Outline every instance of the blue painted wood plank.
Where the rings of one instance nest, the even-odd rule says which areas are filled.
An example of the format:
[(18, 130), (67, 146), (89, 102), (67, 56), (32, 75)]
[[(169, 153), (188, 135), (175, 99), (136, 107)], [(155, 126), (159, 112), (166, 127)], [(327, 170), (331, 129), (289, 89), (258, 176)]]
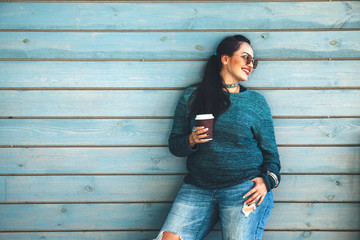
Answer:
[(186, 173), (185, 159), (176, 157), (170, 153), (167, 147), (148, 147), (117, 148), (110, 147), (108, 148), (0, 148), (0, 174), (21, 173), (99, 173)]
[[(81, 61), (77, 62), (55, 61), (4, 61), (0, 63), (0, 88), (29, 88), (33, 87), (40, 88), (124, 88), (133, 87), (148, 88), (161, 87), (165, 88), (172, 87), (186, 87), (200, 81), (203, 69), (205, 65), (205, 61), (184, 61), (144, 62), (122, 61), (114, 62), (110, 61), (102, 62), (87, 62)], [(261, 88), (294, 87), (360, 87), (360, 81), (357, 79), (360, 74), (360, 61), (349, 61), (343, 60), (341, 61), (260, 61), (259, 66), (250, 76), (248, 81), (243, 83), (244, 86)], [(281, 68), (281, 74), (278, 73)]]
[[(272, 240), (276, 239), (289, 240), (300, 240), (304, 239), (313, 240), (325, 239), (330, 240), (336, 240), (340, 239), (347, 240), (358, 240), (360, 237), (360, 232), (330, 232), (308, 231), (290, 231), (286, 232), (282, 231), (283, 232), (271, 231), (265, 231), (263, 237), (264, 240)], [(218, 239), (214, 236), (213, 238), (209, 238), (208, 240), (213, 239), (213, 240)], [(216, 232), (214, 232), (215, 236)], [(208, 236), (211, 237), (213, 236)]]
[[(359, 138), (357, 126), (357, 123), (360, 119), (354, 119), (348, 118), (350, 119), (293, 119), (289, 120), (285, 119), (275, 119), (274, 124), (275, 129), (275, 133), (278, 144), (284, 143), (285, 144), (301, 144), (301, 142), (308, 142), (304, 144), (330, 144), (336, 142), (344, 144), (347, 136), (354, 136), (353, 140), (353, 144), (359, 144)], [(355, 137), (356, 133), (357, 132), (358, 137)], [(291, 141), (290, 138), (294, 138)], [(304, 140), (300, 139), (304, 138)]]
[[(123, 30), (173, 29), (180, 30), (227, 29), (285, 29), (328, 28), (332, 29), (355, 28), (359, 27), (360, 21), (360, 5), (356, 2), (290, 2), (228, 3), (122, 3), (15, 3), (2, 3), (0, 14), (0, 29), (78, 29)], [(93, 15), (96, 10), (96, 17)], [(219, 14), (221, 12), (227, 14)]]
[[(145, 229), (159, 229), (171, 207), (171, 203), (148, 203), (142, 204), (138, 203), (120, 204), (111, 203), (107, 204), (0, 204), (0, 230), (84, 230)], [(306, 230), (318, 229), (329, 230), (357, 230), (360, 223), (360, 203), (275, 203), (275, 207), (266, 226), (267, 229), (279, 229)]]
[(131, 116), (169, 116), (173, 115), (179, 97), (183, 91), (167, 90), (168, 91), (159, 90), (151, 91), (147, 90), (127, 91), (118, 91), (114, 90), (100, 91), (71, 91), (3, 91), (0, 97), (0, 115), (3, 116), (41, 116), (82, 116), (84, 115), (91, 116), (91, 114), (98, 116), (126, 116), (128, 113)]
[[(155, 238), (159, 231), (136, 231), (132, 230), (130, 231), (97, 231), (93, 232), (89, 231), (83, 232), (36, 232), (18, 233), (20, 232), (2, 233), (0, 231), (0, 239), (5, 240), (37, 240), (41, 239), (52, 240), (73, 240), (77, 239), (86, 240), (147, 240)], [(214, 239), (211, 235), (206, 239), (210, 240)], [(212, 233), (212, 235), (221, 236), (217, 233)]]
[(279, 150), (282, 168), (281, 171), (284, 173), (314, 173), (318, 172), (331, 173), (341, 172), (346, 173), (360, 173), (360, 147), (280, 147)]
[[(0, 145), (105, 145), (166, 145), (172, 122), (170, 119), (0, 119)], [(277, 144), (359, 144), (359, 138), (360, 118), (332, 118), (328, 119), (274, 119), (274, 124)]]
[[(40, 239), (61, 240), (75, 239), (90, 240), (100, 240), (98, 239), (115, 240), (123, 239), (126, 240), (147, 240), (155, 238), (159, 231), (104, 231), (98, 232), (87, 231), (85, 232), (35, 232), (21, 233), (17, 232), (7, 233), (0, 233), (0, 238), (6, 240), (36, 240)], [(265, 230), (263, 236), (263, 240), (272, 240), (276, 239), (287, 240), (299, 240), (305, 238), (309, 240), (320, 240), (318, 239), (336, 240), (340, 239), (345, 240), (358, 240), (360, 237), (360, 232), (349, 232), (343, 231), (341, 232), (323, 231), (269, 231)], [(203, 240), (217, 240), (221, 239), (221, 231), (215, 230), (209, 233)]]
[[(285, 232), (269, 231), (265, 231), (263, 237), (264, 240), (272, 240), (276, 239), (289, 240), (300, 240), (304, 239), (315, 240), (323, 239), (332, 240), (336, 240), (340, 239), (347, 240), (358, 240), (360, 237), (360, 232), (326, 232), (308, 231), (304, 231), (302, 232), (298, 231), (292, 232), (294, 231)], [(215, 237), (211, 239), (217, 239)]]
[[(167, 147), (127, 147), (85, 148), (81, 147), (73, 148), (55, 148), (0, 148), (0, 174), (101, 174), (158, 173), (162, 174), (173, 173), (184, 174), (187, 172), (185, 164), (185, 158), (176, 157), (170, 153)], [(360, 172), (360, 147), (279, 147), (279, 151), (282, 167), (282, 173), (356, 173)]]
[(6, 182), (6, 178), (4, 178), (0, 177), (0, 202), (7, 201), (6, 198), (7, 192), (6, 194), (7, 190), (6, 187), (7, 183)]
[(326, 201), (330, 202), (335, 201), (360, 201), (360, 175), (351, 176), (347, 175), (282, 175), (281, 185), (277, 189), (273, 190), (275, 201)]
[[(184, 90), (83, 90), (79, 91), (73, 90), (30, 90), (26, 91), (20, 90), (3, 90), (0, 96), (0, 116), (92, 116), (173, 116), (177, 102)], [(271, 108), (273, 116), (359, 116), (360, 96), (360, 90), (349, 90), (256, 90), (266, 98)]]
[(0, 32), (0, 59), (82, 59), (190, 59), (207, 58), (213, 54), (219, 42), (226, 36), (237, 34), (243, 34), (249, 38), (255, 51), (255, 57), (265, 59), (272, 58), (353, 58), (360, 57), (360, 45), (357, 41), (360, 37), (360, 31), (332, 31), (300, 32), (293, 32), (175, 32), (51, 32)]
[[(110, 176), (0, 176), (0, 179), (4, 179), (6, 192), (5, 199), (0, 203), (8, 203), (53, 202), (116, 202), (120, 201), (139, 202), (146, 202), (144, 201), (156, 202), (173, 201), (182, 184), (184, 175), (154, 175), (116, 176)], [(330, 202), (335, 201), (360, 202), (360, 175), (282, 175), (281, 187), (274, 190), (274, 201), (326, 201)]]

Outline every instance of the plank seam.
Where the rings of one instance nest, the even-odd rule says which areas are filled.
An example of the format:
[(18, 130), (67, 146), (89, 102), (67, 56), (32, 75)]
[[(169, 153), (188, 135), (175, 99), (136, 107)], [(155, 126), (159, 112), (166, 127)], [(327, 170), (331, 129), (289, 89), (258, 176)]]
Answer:
[[(71, 58), (73, 59), (67, 58), (0, 58), (0, 62), (3, 61), (59, 61), (81, 61), (86, 62), (90, 61), (94, 62), (103, 61), (108, 61), (121, 62), (125, 61), (134, 62), (142, 62), (146, 61), (155, 62), (164, 62), (191, 61), (207, 61), (207, 58), (196, 58), (172, 59), (167, 58), (159, 59), (148, 59), (144, 58), (130, 59), (109, 58), (105, 59), (101, 58), (102, 59), (88, 58)], [(342, 58), (334, 57), (336, 58), (256, 58), (257, 60), (262, 61), (336, 61), (347, 60), (345, 61), (352, 60), (360, 60), (360, 57), (356, 57)]]
[[(187, 87), (0, 87), (0, 91), (16, 90), (27, 91), (50, 91), (54, 90), (59, 91), (67, 90), (78, 91), (109, 91), (107, 90), (116, 91), (142, 90), (150, 91), (157, 90), (183, 90)], [(346, 86), (344, 87), (248, 87), (249, 89), (254, 90), (356, 90), (360, 89), (360, 86)]]
[(174, 29), (150, 29), (144, 30), (140, 29), (138, 30), (134, 29), (124, 30), (113, 30), (91, 29), (34, 29), (0, 29), (0, 32), (101, 32), (110, 33), (114, 32), (125, 33), (131, 33), (136, 32), (136, 33), (159, 32), (164, 32), (168, 33), (179, 32), (312, 32), (325, 31), (329, 32), (340, 31), (342, 32), (347, 31), (360, 31), (360, 28), (314, 28), (310, 29), (202, 29), (196, 30), (178, 29), (180, 30)]
[[(180, 173), (9, 173), (5, 174), (5, 173), (0, 174), (0, 176), (172, 176), (185, 175), (188, 173), (184, 172), (183, 173), (179, 172)], [(293, 172), (281, 172), (281, 175), (296, 176), (316, 176), (320, 175), (327, 176), (356, 176), (360, 175), (360, 171), (359, 173), (352, 173), (330, 172), (318, 172), (314, 173), (310, 172), (311, 173)]]
[[(96, 148), (121, 147), (125, 148), (130, 147), (147, 147), (145, 148), (152, 147), (168, 147), (168, 145), (0, 145), (0, 148), (82, 148), (87, 147), (92, 148)], [(281, 147), (360, 147), (360, 144), (279, 144), (276, 146)]]
[[(146, 120), (145, 119), (149, 120), (150, 119), (154, 120), (159, 119), (173, 119), (173, 117), (171, 116), (0, 116), (0, 119), (142, 119)], [(273, 116), (273, 119), (327, 119), (337, 119), (360, 118), (360, 116)]]
[[(173, 201), (109, 201), (105, 202), (99, 201), (85, 201), (81, 202), (61, 201), (57, 201), (47, 202), (45, 201), (41, 202), (37, 202), (26, 201), (22, 202), (9, 202), (5, 203), (0, 201), (0, 205), (26, 205), (31, 204), (38, 205), (42, 204), (46, 205), (65, 204), (162, 204), (173, 203)], [(327, 201), (274, 201), (274, 203), (282, 203), (303, 204), (340, 204), (338, 203), (345, 204), (359, 204), (360, 202), (360, 201), (333, 201), (335, 202)]]
[[(252, 3), (265, 2), (340, 2), (345, 0), (173, 0), (175, 1), (167, 0), (0, 0), (0, 2), (30, 2), (51, 3), (55, 2), (64, 3), (73, 3), (71, 2), (78, 3), (122, 3), (201, 3), (212, 2), (229, 3), (233, 3), (240, 2), (238, 3), (248, 2)], [(346, 0), (351, 2), (354, 1), (359, 1), (357, 0)]]
[[(161, 229), (88, 229), (66, 230), (43, 230), (39, 229), (41, 230), (0, 230), (0, 234), (3, 233), (30, 233), (51, 232), (60, 233), (65, 232), (135, 232), (158, 231)], [(350, 229), (335, 229), (337, 230), (327, 229), (265, 229), (265, 231), (269, 231), (270, 232), (274, 231), (285, 232), (360, 232), (360, 230)], [(219, 229), (214, 229), (211, 231), (222, 231)]]
[[(13, 230), (0, 230), (0, 233), (31, 233), (36, 232), (34, 233), (43, 232), (60, 232), (58, 233), (65, 232), (120, 232), (127, 231), (125, 232), (152, 231), (158, 231), (161, 229), (136, 229), (130, 228), (132, 229), (86, 229), (64, 230)], [(360, 232), (360, 230), (356, 229), (265, 229), (265, 231), (271, 231), (292, 232), (342, 232)], [(219, 229), (214, 229), (211, 231), (222, 231)]]

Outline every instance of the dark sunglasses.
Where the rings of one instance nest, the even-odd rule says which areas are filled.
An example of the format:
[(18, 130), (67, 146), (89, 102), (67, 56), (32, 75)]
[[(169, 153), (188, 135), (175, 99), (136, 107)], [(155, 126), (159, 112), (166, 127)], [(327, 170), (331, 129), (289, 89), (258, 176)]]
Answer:
[(253, 59), (253, 57), (252, 56), (248, 54), (244, 55), (232, 54), (240, 57), (241, 57), (245, 60), (247, 65), (249, 65), (251, 62), (253, 65), (253, 69), (257, 69), (256, 68), (258, 65), (258, 60)]

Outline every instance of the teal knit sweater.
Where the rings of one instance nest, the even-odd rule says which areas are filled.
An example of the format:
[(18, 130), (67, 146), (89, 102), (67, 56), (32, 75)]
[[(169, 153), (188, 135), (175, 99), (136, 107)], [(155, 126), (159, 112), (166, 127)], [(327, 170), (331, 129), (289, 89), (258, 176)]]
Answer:
[(218, 117), (214, 124), (213, 135), (213, 140), (206, 143), (196, 144), (193, 149), (189, 145), (188, 138), (192, 128), (195, 124), (194, 118), (189, 121), (190, 105), (188, 103), (190, 96), (196, 87), (190, 87), (185, 90), (178, 103), (176, 109), (172, 129), (169, 138), (169, 148), (172, 154), (176, 156), (183, 157), (187, 156), (187, 168), (189, 172), (184, 178), (184, 182), (190, 184), (203, 188), (210, 189), (216, 189), (230, 187), (255, 177), (263, 177), (265, 184), (269, 192), (275, 185), (274, 180), (265, 173), (268, 171), (275, 173), (280, 181), (280, 163), (278, 151), (275, 139), (273, 123), (270, 109), (266, 101), (262, 95), (249, 89), (239, 93), (230, 93), (230, 98), (231, 104), (229, 109), (224, 113)]

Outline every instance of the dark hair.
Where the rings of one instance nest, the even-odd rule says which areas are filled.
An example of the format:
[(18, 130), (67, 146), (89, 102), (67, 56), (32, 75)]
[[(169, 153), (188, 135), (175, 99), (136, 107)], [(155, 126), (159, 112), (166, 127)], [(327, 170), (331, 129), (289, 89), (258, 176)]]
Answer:
[(227, 111), (230, 106), (230, 96), (229, 92), (223, 90), (223, 80), (220, 74), (222, 68), (221, 55), (233, 56), (233, 53), (238, 50), (241, 44), (245, 42), (250, 45), (250, 40), (245, 37), (241, 35), (233, 35), (225, 38), (221, 41), (216, 50), (216, 53), (209, 58), (205, 68), (202, 81), (199, 83), (192, 86), (198, 86), (191, 96), (189, 102), (192, 101), (190, 111), (190, 119), (196, 115), (201, 114), (212, 113), (216, 119), (223, 113)]

